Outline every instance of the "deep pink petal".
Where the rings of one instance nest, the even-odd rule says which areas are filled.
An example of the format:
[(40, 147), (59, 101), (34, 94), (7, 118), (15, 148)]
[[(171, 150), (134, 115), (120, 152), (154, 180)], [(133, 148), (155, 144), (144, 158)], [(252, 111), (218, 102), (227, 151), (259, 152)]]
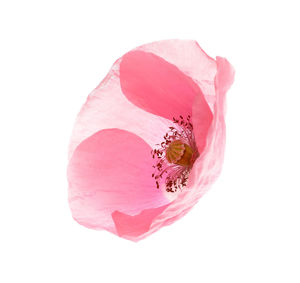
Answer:
[(196, 94), (202, 93), (196, 83), (190, 78), (183, 73), (175, 66), (169, 63), (160, 57), (148, 52), (140, 51), (131, 51), (123, 56), (120, 66), (120, 79), (122, 91), (131, 102), (137, 106), (149, 112), (171, 120), (173, 117), (177, 118), (181, 115), (185, 117), (192, 114), (192, 105)]
[(124, 237), (128, 239), (135, 240), (140, 236), (148, 232), (153, 221), (153, 219), (163, 212), (163, 211), (168, 205), (155, 208), (143, 210), (140, 214), (133, 216), (118, 211), (112, 212), (112, 217), (115, 223), (116, 229), (119, 236)]
[(151, 175), (153, 162), (150, 153), (151, 149), (142, 139), (135, 135), (126, 131), (117, 129), (106, 129), (98, 132), (81, 143), (76, 149), (72, 157), (68, 168), (69, 190), (69, 195), (70, 205), (74, 218), (83, 225), (96, 229), (106, 229), (116, 233), (115, 226), (111, 216), (112, 212), (117, 211), (131, 215), (136, 215), (145, 209), (160, 207), (168, 203), (162, 191), (155, 189), (155, 184)]
[(199, 154), (201, 155), (206, 144), (207, 137), (208, 131), (211, 125), (213, 119), (213, 115), (203, 95), (196, 95), (193, 106), (192, 111), (192, 121), (194, 130), (194, 134)]

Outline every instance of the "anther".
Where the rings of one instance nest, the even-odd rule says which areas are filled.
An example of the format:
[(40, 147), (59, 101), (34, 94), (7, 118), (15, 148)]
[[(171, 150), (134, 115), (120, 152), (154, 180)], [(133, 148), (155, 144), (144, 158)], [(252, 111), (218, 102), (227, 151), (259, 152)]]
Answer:
[(152, 174), (155, 180), (156, 186), (159, 190), (161, 181), (164, 180), (165, 184), (165, 188), (167, 192), (176, 192), (179, 188), (180, 190), (187, 185), (188, 177), (194, 162), (199, 155), (196, 144), (193, 132), (193, 127), (190, 120), (190, 116), (187, 117), (187, 123), (182, 116), (180, 115), (178, 120), (173, 117), (174, 126), (168, 128), (170, 129), (163, 137), (164, 141), (157, 145), (161, 147), (151, 151), (152, 157), (155, 159), (156, 163), (153, 167), (155, 168), (155, 173)]

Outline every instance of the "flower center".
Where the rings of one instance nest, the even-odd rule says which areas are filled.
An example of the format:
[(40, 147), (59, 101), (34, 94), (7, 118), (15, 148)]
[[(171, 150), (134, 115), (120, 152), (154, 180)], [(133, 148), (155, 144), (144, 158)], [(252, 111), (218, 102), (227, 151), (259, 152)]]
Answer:
[(156, 171), (151, 175), (155, 179), (158, 190), (163, 180), (167, 192), (176, 192), (179, 188), (180, 190), (185, 186), (186, 186), (189, 174), (195, 161), (199, 156), (193, 132), (193, 127), (190, 121), (190, 117), (189, 115), (185, 121), (181, 115), (179, 119), (173, 118), (174, 126), (168, 128), (171, 129), (165, 134), (163, 143), (159, 144), (160, 148), (151, 150), (152, 156), (156, 163), (152, 166)]
[(179, 165), (185, 166), (189, 166), (191, 163), (191, 159), (193, 154), (193, 150), (192, 149), (189, 145), (184, 143), (180, 140), (176, 140), (172, 142), (171, 142), (166, 150), (166, 157), (169, 163), (173, 163)]

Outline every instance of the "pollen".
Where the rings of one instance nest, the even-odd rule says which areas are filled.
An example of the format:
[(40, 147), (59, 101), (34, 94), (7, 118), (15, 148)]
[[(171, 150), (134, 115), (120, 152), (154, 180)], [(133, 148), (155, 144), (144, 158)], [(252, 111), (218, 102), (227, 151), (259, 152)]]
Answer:
[(155, 181), (158, 190), (163, 184), (167, 192), (175, 192), (178, 190), (182, 190), (187, 184), (189, 174), (195, 161), (199, 156), (193, 132), (193, 128), (189, 115), (186, 120), (181, 115), (179, 119), (173, 118), (174, 126), (169, 127), (169, 131), (163, 136), (164, 141), (156, 145), (160, 147), (151, 151), (152, 156), (155, 161), (153, 167), (155, 171), (152, 175)]

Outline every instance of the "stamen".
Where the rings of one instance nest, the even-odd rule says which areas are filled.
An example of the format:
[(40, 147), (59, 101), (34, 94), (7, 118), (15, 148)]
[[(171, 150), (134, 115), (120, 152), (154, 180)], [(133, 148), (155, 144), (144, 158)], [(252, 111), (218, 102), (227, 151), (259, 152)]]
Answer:
[(169, 127), (169, 131), (163, 136), (164, 141), (158, 144), (159, 148), (151, 151), (152, 156), (156, 163), (153, 167), (156, 171), (151, 175), (155, 180), (157, 189), (160, 189), (160, 182), (165, 181), (166, 189), (167, 192), (175, 192), (179, 189), (182, 190), (182, 188), (186, 186), (189, 174), (195, 161), (199, 156), (193, 132), (193, 127), (190, 121), (190, 116), (188, 116), (185, 122), (183, 117), (179, 116), (181, 118), (177, 119), (173, 118), (174, 126)]

